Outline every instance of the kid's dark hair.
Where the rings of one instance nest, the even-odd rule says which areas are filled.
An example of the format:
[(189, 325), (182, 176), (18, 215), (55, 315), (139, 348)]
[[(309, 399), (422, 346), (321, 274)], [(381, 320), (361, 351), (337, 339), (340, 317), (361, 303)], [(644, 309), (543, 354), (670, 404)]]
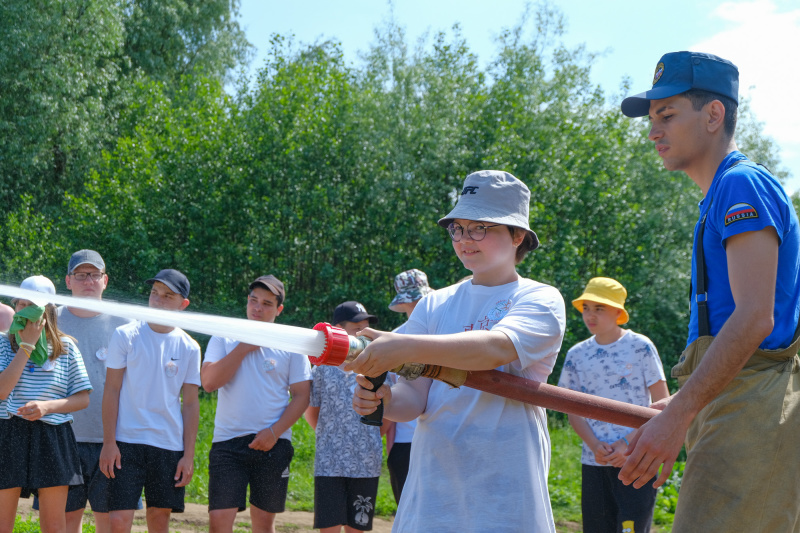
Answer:
[(694, 111), (699, 111), (707, 104), (715, 100), (719, 100), (723, 105), (725, 109), (724, 126), (724, 131), (729, 138), (733, 138), (738, 118), (738, 105), (736, 101), (729, 97), (715, 93), (699, 89), (691, 89), (681, 94), (689, 99), (692, 104)]
[(508, 229), (513, 239), (518, 231), (522, 232), (524, 235), (522, 242), (516, 249), (515, 254), (515, 265), (519, 265), (525, 258), (530, 251), (536, 248), (536, 244), (531, 233), (522, 228), (514, 226), (506, 226)]

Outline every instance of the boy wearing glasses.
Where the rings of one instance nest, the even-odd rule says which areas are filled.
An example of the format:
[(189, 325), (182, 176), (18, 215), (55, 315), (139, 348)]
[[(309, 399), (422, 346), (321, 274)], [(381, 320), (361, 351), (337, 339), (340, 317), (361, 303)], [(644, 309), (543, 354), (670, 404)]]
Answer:
[[(202, 385), (207, 392), (219, 390), (214, 433), (209, 459), (209, 507), (210, 529), (214, 533), (232, 531), (237, 512), (245, 510), (248, 484), (250, 488), (251, 518), (254, 531), (274, 532), (275, 515), (285, 510), (290, 464), (294, 452), (291, 442), (291, 427), (302, 415), (309, 403), (311, 383), (310, 365), (306, 356), (252, 345), (214, 335), (209, 341), (201, 371)], [(247, 319), (272, 323), (282, 311), (285, 292), (283, 283), (272, 275), (260, 276), (250, 284), (246, 308)]]
[[(116, 328), (129, 323), (128, 319), (61, 305), (57, 310), (59, 328), (65, 333), (74, 337), (83, 355), (85, 367), (94, 390), (93, 398), (88, 408), (74, 413), (72, 427), (77, 441), (83, 475), (83, 484), (69, 487), (66, 509), (67, 533), (80, 533), (83, 514), (88, 499), (93, 510), (97, 533), (110, 533), (107, 497), (92, 480), (96, 477), (104, 477), (99, 473), (98, 464), (103, 441), (102, 420), (102, 403), (106, 374), (105, 362), (109, 340)], [(101, 299), (108, 282), (104, 261), (99, 253), (93, 250), (84, 249), (73, 253), (69, 261), (65, 284), (74, 297), (83, 298)]]
[[(144, 322), (134, 322), (116, 329), (109, 342), (105, 393), (103, 399), (103, 446), (100, 458), (100, 470), (107, 478), (110, 520), (115, 531), (130, 531), (139, 496), (144, 487), (147, 503), (147, 531), (168, 533), (170, 512), (183, 512), (185, 488), (192, 479), (195, 445), (199, 421), (200, 346), (180, 328)], [(181, 311), (189, 305), (189, 281), (180, 271), (166, 268), (146, 282), (152, 286), (149, 301), (149, 307), (165, 310)]]

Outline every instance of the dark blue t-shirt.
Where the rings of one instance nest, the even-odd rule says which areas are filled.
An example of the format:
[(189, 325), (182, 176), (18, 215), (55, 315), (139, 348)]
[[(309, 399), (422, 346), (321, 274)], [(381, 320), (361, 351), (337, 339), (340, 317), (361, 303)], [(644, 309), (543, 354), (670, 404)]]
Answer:
[[(773, 227), (780, 241), (774, 315), (775, 326), (772, 332), (759, 346), (764, 349), (778, 349), (787, 347), (791, 343), (800, 311), (800, 232), (797, 215), (789, 198), (779, 181), (764, 168), (753, 164), (741, 152), (733, 151), (725, 157), (718, 168), (707, 195), (699, 204), (700, 220), (708, 212), (703, 240), (703, 244), (708, 282), (707, 286), (710, 334), (716, 336), (733, 311), (735, 306), (730, 287), (725, 247), (726, 239), (736, 234)], [(695, 250), (693, 250), (691, 315), (687, 346), (698, 337), (698, 325), (696, 299), (696, 271), (694, 258), (697, 248), (698, 221), (694, 235)]]

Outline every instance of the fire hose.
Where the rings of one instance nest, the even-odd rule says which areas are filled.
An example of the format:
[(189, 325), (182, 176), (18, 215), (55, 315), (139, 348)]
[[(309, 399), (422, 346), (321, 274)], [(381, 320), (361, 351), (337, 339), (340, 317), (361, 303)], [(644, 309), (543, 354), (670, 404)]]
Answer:
[[(660, 411), (654, 409), (591, 395), (531, 380), (496, 370), (469, 371), (416, 363), (407, 363), (391, 371), (407, 379), (426, 377), (441, 381), (455, 387), (464, 386), (510, 399), (565, 413), (637, 429)], [(326, 345), (321, 355), (309, 358), (313, 364), (337, 366), (355, 359), (371, 341), (365, 337), (351, 337), (343, 330), (325, 323), (319, 323), (313, 329), (325, 333)], [(383, 417), (383, 402), (374, 412), (361, 418), (362, 423), (379, 426)], [(371, 390), (375, 391), (385, 382), (387, 372), (375, 377), (367, 377), (373, 386)]]
[[(209, 335), (217, 335), (256, 345), (298, 353), (307, 353), (312, 364), (337, 366), (355, 359), (371, 341), (365, 337), (351, 337), (343, 330), (326, 323), (319, 323), (312, 329), (226, 317), (187, 312), (170, 311), (116, 302), (43, 293), (0, 284), (0, 294), (22, 299), (46, 299), (51, 303), (168, 326), (177, 327)], [(407, 363), (393, 370), (406, 379), (427, 377), (441, 381), (455, 387), (465, 386), (514, 400), (562, 412), (633, 428), (637, 428), (658, 413), (657, 410), (599, 397), (538, 382), (495, 370), (467, 371), (416, 363)], [(383, 403), (376, 411), (361, 420), (367, 424), (380, 425), (383, 414)], [(369, 378), (375, 390), (384, 384), (385, 374)]]

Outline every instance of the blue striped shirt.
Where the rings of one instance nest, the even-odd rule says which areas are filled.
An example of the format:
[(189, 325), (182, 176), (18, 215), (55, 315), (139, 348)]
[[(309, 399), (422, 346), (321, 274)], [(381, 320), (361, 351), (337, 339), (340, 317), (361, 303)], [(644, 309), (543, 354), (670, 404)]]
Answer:
[[(0, 418), (9, 418), (17, 413), (18, 409), (31, 401), (42, 401), (63, 399), (84, 390), (93, 390), (80, 352), (71, 339), (63, 338), (65, 352), (53, 361), (48, 361), (41, 367), (29, 361), (26, 367), (8, 398), (0, 403)], [(0, 372), (9, 365), (16, 355), (12, 349), (9, 339), (0, 334)], [(54, 425), (73, 421), (71, 414), (65, 413), (48, 413), (39, 420)], [(48, 354), (53, 350), (48, 346)]]

